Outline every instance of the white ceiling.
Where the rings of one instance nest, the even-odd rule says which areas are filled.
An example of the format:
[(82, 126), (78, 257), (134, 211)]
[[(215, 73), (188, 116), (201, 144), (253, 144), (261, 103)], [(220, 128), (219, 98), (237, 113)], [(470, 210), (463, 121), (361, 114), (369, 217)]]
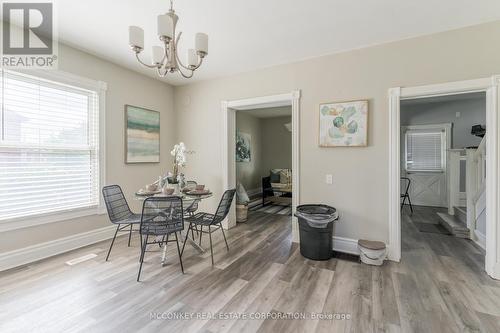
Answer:
[[(180, 17), (179, 27), (183, 34), (180, 47), (182, 56), (188, 47), (194, 47), (194, 34), (199, 31), (209, 33), (209, 54), (203, 67), (198, 70), (193, 80), (180, 79), (177, 75), (166, 80), (173, 84), (185, 84), (190, 82), (233, 74), (386, 42), (443, 31), (500, 19), (500, 1), (496, 0), (318, 0), (311, 1), (283, 0), (176, 0), (173, 5)], [(144, 28), (146, 47), (143, 57), (149, 62), (151, 45), (159, 45), (156, 36), (156, 16), (167, 11), (170, 3), (166, 0), (58, 0), (57, 7), (60, 40), (68, 44), (132, 69), (153, 76), (152, 70), (140, 68), (128, 46), (128, 25), (138, 25)]]

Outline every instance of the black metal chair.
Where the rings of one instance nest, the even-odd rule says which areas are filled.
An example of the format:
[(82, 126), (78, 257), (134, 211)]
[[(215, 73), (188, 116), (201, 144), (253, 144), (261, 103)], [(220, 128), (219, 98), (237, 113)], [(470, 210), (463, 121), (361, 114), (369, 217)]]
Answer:
[[(129, 232), (128, 246), (130, 246), (131, 237), (132, 231), (139, 231), (137, 230), (133, 230), (133, 225), (139, 225), (141, 219), (141, 215), (132, 212), (124, 196), (121, 187), (118, 185), (111, 185), (103, 187), (102, 192), (109, 218), (112, 223), (118, 225), (106, 256), (106, 261), (108, 261), (110, 253), (118, 232)], [(130, 228), (127, 230), (123, 229)]]
[[(179, 243), (177, 233), (184, 229), (184, 224), (182, 198), (174, 196), (172, 197), (151, 197), (146, 199), (143, 204), (142, 214), (140, 223), (141, 247), (140, 264), (137, 281), (139, 281), (145, 254), (147, 250), (147, 246), (153, 244), (162, 244), (167, 245), (169, 241), (173, 243), (173, 240), (169, 240), (169, 235), (174, 234), (182, 273), (184, 273)], [(150, 237), (154, 239), (150, 243)]]
[(406, 182), (406, 185), (404, 194), (401, 194), (401, 197), (403, 200), (401, 204), (401, 208), (402, 210), (404, 206), (407, 199), (410, 207), (411, 213), (413, 213), (413, 209), (409, 194), (409, 190), (411, 185), (411, 181), (409, 178), (405, 177), (401, 177), (401, 180)]
[[(214, 264), (213, 249), (212, 238), (211, 234), (220, 229), (222, 232), (227, 249), (229, 252), (229, 248), (224, 231), (222, 227), (222, 222), (228, 214), (236, 191), (235, 188), (224, 192), (215, 214), (203, 213), (204, 212), (198, 213), (193, 216), (186, 219), (189, 223), (188, 229), (181, 253), (182, 256), (189, 233), (189, 231), (194, 229), (199, 232), (199, 243), (201, 247), (202, 235), (205, 233), (209, 234), (212, 265)], [(209, 231), (204, 231), (202, 227), (207, 227)]]

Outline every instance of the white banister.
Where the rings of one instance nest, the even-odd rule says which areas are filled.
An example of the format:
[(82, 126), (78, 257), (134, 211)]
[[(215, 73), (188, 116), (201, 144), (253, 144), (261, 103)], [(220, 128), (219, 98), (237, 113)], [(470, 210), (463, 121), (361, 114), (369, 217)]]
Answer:
[(474, 231), (476, 228), (476, 222), (479, 215), (484, 208), (484, 204), (478, 207), (479, 202), (483, 203), (484, 195), (482, 195), (485, 191), (486, 169), (485, 171), (486, 161), (486, 138), (483, 138), (477, 149), (472, 148), (467, 150), (466, 174), (467, 212), (467, 226), (471, 233), (471, 238), (474, 238)]
[(463, 149), (448, 149), (447, 160), (447, 172), (448, 206), (448, 215), (455, 215), (455, 207), (460, 205), (460, 162), (462, 158)]

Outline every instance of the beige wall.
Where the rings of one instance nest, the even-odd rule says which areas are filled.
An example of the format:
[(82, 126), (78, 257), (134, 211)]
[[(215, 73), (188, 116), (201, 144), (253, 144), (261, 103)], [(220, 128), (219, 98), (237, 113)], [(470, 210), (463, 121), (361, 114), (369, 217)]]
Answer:
[[(387, 94), (390, 87), (420, 85), (485, 77), (500, 73), (500, 45), (496, 42), (500, 33), (500, 22), (477, 26), (353, 51), (270, 68), (224, 78), (197, 83), (175, 88), (175, 108), (178, 118), (178, 129), (183, 141), (198, 152), (198, 159), (188, 166), (186, 171), (204, 180), (218, 197), (222, 192), (222, 154), (221, 150), (222, 130), (221, 101), (284, 93), (301, 88), (302, 94), (300, 105), (300, 199), (302, 203), (319, 202), (333, 205), (339, 209), (342, 217), (336, 228), (336, 235), (351, 238), (367, 238), (388, 241), (388, 109)], [(365, 148), (318, 148), (318, 103), (348, 100), (369, 99), (369, 146)], [(204, 208), (215, 209), (216, 198), (203, 204)], [(325, 174), (333, 174), (333, 185), (325, 185)], [(196, 131), (190, 130), (195, 125)]]
[(268, 176), (270, 170), (279, 168), (283, 169), (285, 168), (292, 169), (292, 139), (291, 132), (286, 129), (284, 125), (291, 122), (291, 116), (285, 116), (283, 117), (264, 118), (261, 120), (262, 128), (262, 140), (263, 144), (262, 155), (262, 171), (263, 175)]
[[(59, 49), (59, 69), (68, 72), (92, 79), (106, 82), (108, 86), (106, 98), (106, 180), (108, 184), (117, 184), (121, 185), (128, 198), (133, 209), (139, 211), (140, 203), (132, 198), (134, 191), (157, 178), (170, 164), (170, 149), (174, 143), (176, 136), (175, 116), (173, 110), (173, 90), (171, 86), (124, 68), (83, 52), (61, 45)], [(147, 164), (125, 165), (124, 160), (124, 104), (130, 104), (160, 111), (161, 129), (160, 150), (161, 162), (156, 164)], [(7, 251), (60, 238), (110, 225), (106, 215), (82, 218), (0, 233), (0, 252)]]
[[(292, 168), (292, 142), (291, 133), (284, 126), (284, 124), (291, 122), (291, 116), (285, 116), (265, 118), (259, 118), (253, 115), (251, 110), (236, 112), (236, 130), (251, 135), (251, 152), (252, 156), (250, 162), (236, 162), (236, 176), (237, 182), (241, 182), (246, 190), (255, 190), (261, 188), (261, 181), (262, 177), (268, 176), (271, 169), (280, 168)], [(291, 114), (291, 106), (289, 108)]]
[(262, 130), (261, 119), (251, 115), (248, 111), (236, 111), (236, 130), (240, 132), (246, 133), (251, 136), (251, 158), (250, 162), (236, 162), (236, 180), (242, 184), (247, 191), (260, 188), (260, 182), (262, 170)]

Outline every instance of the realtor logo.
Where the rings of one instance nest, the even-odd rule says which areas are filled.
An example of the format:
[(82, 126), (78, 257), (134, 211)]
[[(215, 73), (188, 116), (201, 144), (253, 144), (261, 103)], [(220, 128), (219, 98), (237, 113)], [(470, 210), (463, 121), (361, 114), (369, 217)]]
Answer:
[(55, 38), (54, 17), (54, 9), (53, 3), (49, 1), (43, 2), (3, 2), (2, 5), (2, 66), (6, 67), (23, 68), (55, 68), (57, 58), (55, 51), (57, 48), (57, 42)]

